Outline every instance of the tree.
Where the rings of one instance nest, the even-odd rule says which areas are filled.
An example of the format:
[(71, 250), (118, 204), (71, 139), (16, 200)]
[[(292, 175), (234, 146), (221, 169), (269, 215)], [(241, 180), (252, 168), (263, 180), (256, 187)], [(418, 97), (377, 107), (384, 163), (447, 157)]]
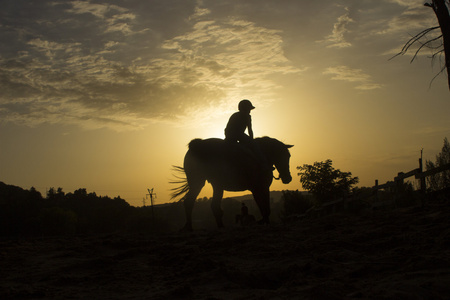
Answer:
[(330, 200), (337, 197), (343, 196), (349, 193), (352, 186), (358, 183), (359, 181), (358, 177), (352, 177), (351, 172), (342, 172), (338, 169), (334, 169), (332, 165), (332, 160), (329, 159), (324, 162), (316, 162), (312, 165), (305, 164), (296, 168), (299, 170), (300, 181), (303, 188), (310, 192), (316, 197), (318, 201), (323, 202)]
[(56, 191), (54, 187), (51, 187), (47, 192), (47, 198), (48, 200), (57, 201), (61, 201), (64, 199), (65, 193), (64, 193), (62, 188), (60, 186)]
[[(427, 181), (429, 188), (433, 191), (437, 191), (446, 188), (450, 188), (450, 171), (448, 170), (427, 177)], [(426, 165), (427, 171), (450, 163), (450, 144), (447, 138), (444, 139), (444, 144), (442, 148), (440, 153), (436, 157), (436, 162), (434, 163), (431, 161), (426, 160)]]
[[(449, 0), (432, 0), (431, 3), (427, 2), (424, 6), (432, 8), (438, 20), (439, 26), (431, 27), (420, 32), (414, 36), (405, 44), (400, 53), (399, 53), (393, 57), (405, 54), (411, 46), (417, 43), (420, 44), (413, 57), (411, 63), (415, 59), (420, 51), (424, 48), (428, 48), (433, 51), (432, 58), (433, 60), (438, 57), (444, 54), (444, 64), (440, 71), (435, 77), (447, 70), (448, 84), (450, 90), (450, 16), (448, 8)], [(441, 34), (430, 38), (426, 36), (440, 27)], [(426, 39), (425, 42), (421, 40)]]

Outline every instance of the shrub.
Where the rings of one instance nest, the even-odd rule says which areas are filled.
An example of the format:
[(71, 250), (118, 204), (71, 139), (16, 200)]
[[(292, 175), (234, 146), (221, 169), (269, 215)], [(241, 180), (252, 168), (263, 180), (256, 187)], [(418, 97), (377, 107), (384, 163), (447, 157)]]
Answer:
[(283, 210), (279, 219), (284, 220), (289, 217), (295, 215), (301, 215), (303, 214), (314, 205), (314, 199), (311, 195), (303, 193), (297, 190), (295, 191), (289, 191), (287, 190), (282, 192), (281, 200), (283, 203)]

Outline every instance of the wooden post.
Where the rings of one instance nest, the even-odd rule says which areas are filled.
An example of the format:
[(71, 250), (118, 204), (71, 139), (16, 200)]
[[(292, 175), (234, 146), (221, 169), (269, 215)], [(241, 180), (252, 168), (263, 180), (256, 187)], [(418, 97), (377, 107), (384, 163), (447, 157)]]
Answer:
[(401, 176), (405, 174), (404, 172), (399, 172), (397, 176), (396, 185), (398, 188), (402, 187), (402, 186), (404, 183), (404, 176)]
[[(423, 207), (425, 203), (426, 189), (426, 177), (420, 175), (422, 175), (423, 171), (423, 165), (422, 156), (419, 160), (419, 168), (420, 184), (420, 195), (421, 203), (422, 207)], [(421, 157), (422, 155), (422, 153), (423, 149), (421, 152)]]
[(404, 172), (399, 172), (396, 178), (395, 179), (395, 192), (394, 201), (396, 208), (398, 205), (398, 200), (401, 196), (404, 190)]
[(378, 187), (379, 183), (377, 178), (375, 181), (375, 198), (377, 202), (379, 200), (378, 195)]
[[(420, 189), (422, 193), (425, 193), (426, 191), (426, 182), (425, 177), (420, 176)], [(419, 174), (422, 174), (423, 172), (423, 165), (422, 158), (420, 158), (419, 161)]]

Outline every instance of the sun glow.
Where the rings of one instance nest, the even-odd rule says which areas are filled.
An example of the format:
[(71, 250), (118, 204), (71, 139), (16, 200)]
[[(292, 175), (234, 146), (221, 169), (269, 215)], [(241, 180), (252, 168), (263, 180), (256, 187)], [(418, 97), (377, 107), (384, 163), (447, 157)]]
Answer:
[(211, 138), (219, 138), (223, 139), (225, 137), (224, 134), (224, 130), (226, 126), (228, 120), (228, 116), (224, 114), (221, 115), (213, 120), (207, 121), (197, 130), (194, 131), (200, 136), (191, 137), (194, 138), (204, 138), (202, 139)]

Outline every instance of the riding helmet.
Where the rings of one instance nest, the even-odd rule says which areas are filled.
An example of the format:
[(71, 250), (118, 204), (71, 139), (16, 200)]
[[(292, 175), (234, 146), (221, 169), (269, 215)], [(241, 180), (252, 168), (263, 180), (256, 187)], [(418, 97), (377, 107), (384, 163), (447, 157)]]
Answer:
[(238, 107), (239, 111), (247, 110), (251, 110), (255, 108), (249, 100), (245, 99), (241, 101), (240, 100)]

